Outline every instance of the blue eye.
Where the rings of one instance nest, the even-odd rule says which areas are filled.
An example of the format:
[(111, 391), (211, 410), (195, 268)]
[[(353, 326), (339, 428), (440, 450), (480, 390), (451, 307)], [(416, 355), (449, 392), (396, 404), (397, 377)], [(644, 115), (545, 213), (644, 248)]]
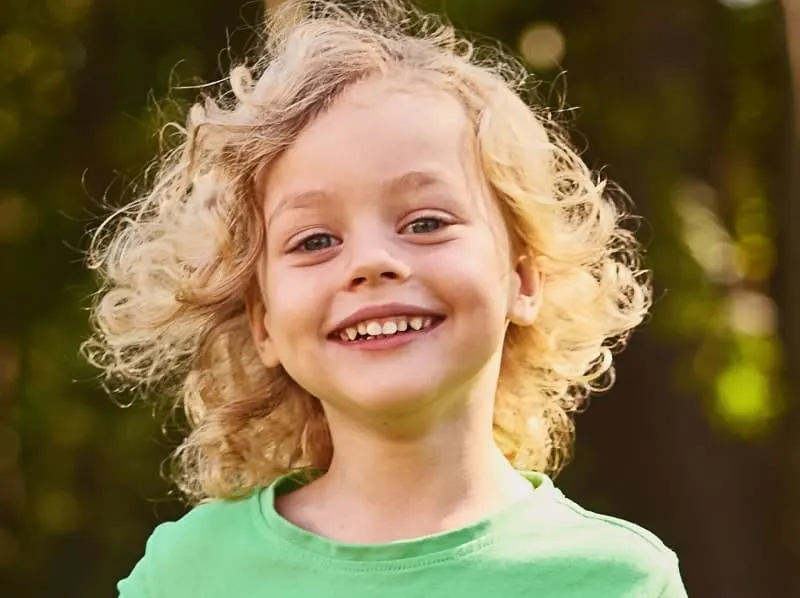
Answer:
[(406, 228), (415, 234), (421, 234), (433, 232), (439, 229), (446, 224), (442, 219), (434, 217), (422, 217), (411, 222)]
[(326, 249), (331, 247), (335, 244), (332, 235), (325, 233), (315, 233), (303, 239), (295, 247), (293, 251), (314, 252)]

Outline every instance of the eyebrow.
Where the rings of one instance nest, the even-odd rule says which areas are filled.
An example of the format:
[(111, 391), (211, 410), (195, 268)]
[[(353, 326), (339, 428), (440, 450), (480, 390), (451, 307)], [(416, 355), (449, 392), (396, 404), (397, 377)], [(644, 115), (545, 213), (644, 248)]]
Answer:
[(291, 193), (281, 199), (276, 206), (268, 216), (266, 221), (267, 225), (278, 215), (282, 212), (292, 210), (307, 209), (315, 207), (324, 200), (330, 199), (330, 195), (325, 190), (310, 190), (297, 193)]
[(443, 185), (449, 186), (447, 178), (432, 170), (412, 170), (390, 179), (383, 184), (384, 192), (390, 194), (397, 194), (430, 186)]
[[(433, 170), (412, 170), (387, 180), (381, 184), (382, 195), (397, 195), (404, 192), (412, 191), (431, 186), (443, 186), (452, 187), (445, 177)], [(321, 202), (330, 200), (332, 195), (323, 189), (312, 189), (289, 194), (281, 198), (277, 205), (267, 218), (267, 226), (279, 213), (291, 210), (310, 209), (318, 206)]]

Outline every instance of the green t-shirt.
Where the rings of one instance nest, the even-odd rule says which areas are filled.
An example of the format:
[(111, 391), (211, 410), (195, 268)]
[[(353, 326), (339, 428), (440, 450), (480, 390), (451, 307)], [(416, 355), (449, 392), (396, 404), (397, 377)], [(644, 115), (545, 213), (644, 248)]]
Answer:
[(487, 519), (467, 527), (421, 538), (376, 545), (344, 544), (330, 541), (294, 526), (275, 511), (274, 496), (297, 487), (299, 482), (289, 475), (239, 501), (219, 501), (198, 506), (177, 522), (161, 524), (147, 542), (146, 552), (129, 577), (118, 584), (120, 598), (401, 598), (543, 597), (552, 598), (677, 598), (686, 596), (675, 555), (651, 533), (624, 521), (588, 512), (564, 497), (547, 476), (536, 473), (523, 473), (536, 488), (530, 497)]

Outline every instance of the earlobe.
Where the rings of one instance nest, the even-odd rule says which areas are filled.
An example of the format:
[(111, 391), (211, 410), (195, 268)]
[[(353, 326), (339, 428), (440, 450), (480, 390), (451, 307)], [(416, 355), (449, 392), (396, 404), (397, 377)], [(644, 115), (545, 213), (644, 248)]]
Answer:
[(509, 312), (509, 320), (513, 323), (520, 326), (531, 326), (535, 321), (541, 306), (543, 291), (540, 272), (534, 260), (524, 255), (518, 260), (515, 272), (516, 283), (515, 295), (513, 296)]
[(533, 297), (522, 295), (516, 298), (513, 306), (509, 315), (509, 320), (513, 323), (519, 326), (530, 326), (535, 322), (541, 302), (539, 293)]
[(269, 334), (267, 326), (267, 315), (265, 306), (262, 297), (254, 297), (251, 292), (246, 301), (246, 308), (247, 316), (252, 338), (261, 361), (268, 368), (273, 368), (280, 365), (280, 361), (275, 350), (274, 344)]

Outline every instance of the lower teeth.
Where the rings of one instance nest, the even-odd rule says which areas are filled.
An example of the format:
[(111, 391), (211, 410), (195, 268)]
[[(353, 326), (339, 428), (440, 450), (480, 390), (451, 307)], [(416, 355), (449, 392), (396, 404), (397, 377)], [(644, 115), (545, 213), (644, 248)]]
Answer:
[(413, 330), (409, 330), (407, 331), (399, 332), (389, 335), (375, 335), (377, 336), (370, 335), (363, 337), (358, 337), (353, 340), (363, 340), (368, 341), (380, 339), (400, 335), (406, 332), (413, 332)]

